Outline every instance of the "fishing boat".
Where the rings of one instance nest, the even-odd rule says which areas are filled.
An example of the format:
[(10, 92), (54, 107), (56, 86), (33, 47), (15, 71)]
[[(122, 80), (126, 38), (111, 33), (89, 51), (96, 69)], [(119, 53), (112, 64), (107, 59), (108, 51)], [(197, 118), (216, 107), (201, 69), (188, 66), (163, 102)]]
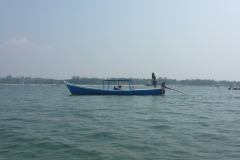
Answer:
[[(161, 95), (165, 94), (165, 90), (164, 85), (160, 88), (146, 89), (135, 89), (133, 86), (133, 81), (129, 79), (106, 79), (108, 80), (103, 80), (102, 85), (102, 89), (98, 89), (94, 88), (84, 87), (73, 84), (68, 83), (64, 81), (64, 82), (71, 93), (75, 95), (75, 94), (80, 95)], [(121, 84), (124, 84), (128, 86), (126, 87), (123, 90)]]

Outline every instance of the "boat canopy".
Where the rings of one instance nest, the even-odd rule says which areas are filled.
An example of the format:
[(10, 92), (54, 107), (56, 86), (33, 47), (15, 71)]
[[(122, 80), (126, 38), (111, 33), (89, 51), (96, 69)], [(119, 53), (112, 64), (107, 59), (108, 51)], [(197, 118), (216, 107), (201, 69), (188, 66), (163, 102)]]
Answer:
[(112, 85), (110, 84), (114, 85), (115, 88), (117, 84), (118, 87), (119, 86), (121, 81), (121, 83), (125, 82), (128, 82), (129, 89), (130, 91), (132, 87), (133, 89), (133, 81), (130, 79), (105, 79), (107, 80), (103, 80), (103, 88), (104, 90), (105, 82), (107, 82), (108, 89), (109, 89), (109, 85)]

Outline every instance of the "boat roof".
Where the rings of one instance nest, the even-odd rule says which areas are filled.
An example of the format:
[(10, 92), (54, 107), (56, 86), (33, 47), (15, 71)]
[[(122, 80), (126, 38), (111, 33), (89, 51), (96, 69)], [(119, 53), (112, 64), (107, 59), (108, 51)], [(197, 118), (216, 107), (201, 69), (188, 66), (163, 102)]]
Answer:
[(128, 81), (128, 82), (133, 80), (130, 79), (107, 79), (102, 81)]

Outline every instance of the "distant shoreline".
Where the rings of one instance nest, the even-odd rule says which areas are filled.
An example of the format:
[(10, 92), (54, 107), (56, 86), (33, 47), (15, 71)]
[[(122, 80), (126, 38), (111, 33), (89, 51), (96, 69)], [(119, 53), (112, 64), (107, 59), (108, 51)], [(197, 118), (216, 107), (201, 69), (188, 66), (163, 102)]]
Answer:
[[(51, 84), (0, 84), (0, 86), (56, 86), (52, 84)], [(202, 86), (196, 85), (180, 85), (182, 84), (178, 85), (168, 84), (168, 86), (184, 87), (229, 87), (231, 86), (210, 86), (200, 85)], [(103, 85), (93, 84), (77, 84), (75, 85), (84, 86), (101, 86)], [(146, 86), (142, 84), (143, 85), (135, 85), (133, 86), (138, 86), (153, 87), (151, 86)], [(65, 84), (58, 84), (60, 85), (56, 85), (58, 86), (65, 86)], [(128, 86), (126, 83), (125, 85), (121, 85), (124, 86)], [(231, 87), (234, 87), (233, 84)], [(113, 85), (112, 83), (111, 85)]]
[[(58, 80), (54, 79), (38, 78), (25, 77), (21, 76), (22, 77), (18, 77), (6, 76), (8, 77), (0, 78), (0, 85), (64, 85), (64, 81), (75, 84), (80, 85), (102, 85), (102, 80), (104, 79), (98, 78), (94, 78), (82, 77), (74, 76), (70, 79)], [(159, 84), (160, 83), (164, 82), (168, 85), (174, 85), (181, 86), (179, 85), (186, 86), (213, 86), (217, 87), (222, 86), (240, 86), (240, 82), (238, 81), (225, 81), (227, 80), (217, 81), (209, 79), (194, 79), (188, 80), (190, 79), (183, 80), (179, 80), (159, 77), (157, 80)], [(134, 85), (145, 85), (151, 83), (151, 79), (142, 78), (129, 78), (134, 81)], [(121, 84), (124, 85), (124, 84), (125, 83)]]

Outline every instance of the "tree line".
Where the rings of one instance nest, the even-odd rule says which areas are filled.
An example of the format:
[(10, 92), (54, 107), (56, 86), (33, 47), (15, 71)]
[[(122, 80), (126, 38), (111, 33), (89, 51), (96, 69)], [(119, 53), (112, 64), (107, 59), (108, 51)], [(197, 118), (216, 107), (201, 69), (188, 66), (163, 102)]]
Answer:
[[(74, 76), (70, 79), (59, 80), (53, 79), (35, 78), (19, 76), (21, 77), (13, 77), (10, 75), (0, 79), (0, 84), (64, 84), (63, 80), (64, 81), (68, 81), (66, 82), (82, 85), (102, 85), (102, 80), (104, 79), (98, 78), (92, 78), (84, 77)], [(181, 85), (202, 86), (240, 86), (240, 82), (234, 81), (217, 81), (209, 79), (191, 79), (181, 80), (171, 79), (164, 77), (158, 77), (157, 81), (160, 83), (164, 82), (168, 85)], [(134, 84), (137, 85), (142, 85), (151, 84), (151, 79), (141, 78), (121, 78), (124, 79), (129, 79), (133, 80)], [(118, 79), (120, 78), (116, 78), (112, 77), (107, 79)]]
[(36, 78), (27, 77), (19, 76), (21, 77), (16, 76), (18, 77), (12, 77), (10, 74), (9, 76), (2, 78), (0, 78), (0, 84), (63, 84), (62, 79), (61, 81), (59, 80), (52, 79)]

